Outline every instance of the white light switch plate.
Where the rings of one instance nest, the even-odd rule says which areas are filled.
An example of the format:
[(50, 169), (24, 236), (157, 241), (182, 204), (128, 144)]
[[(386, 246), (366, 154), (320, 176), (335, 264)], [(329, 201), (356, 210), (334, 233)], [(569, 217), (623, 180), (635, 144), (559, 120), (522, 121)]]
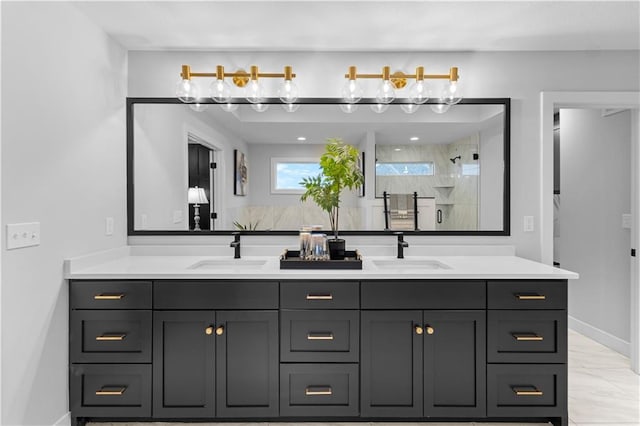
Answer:
[(7, 250), (40, 245), (40, 222), (33, 222), (31, 223), (7, 224)]
[(524, 232), (534, 232), (534, 217), (532, 216), (524, 216), (524, 220), (523, 227)]
[(631, 214), (623, 214), (622, 217), (622, 228), (626, 229), (630, 229), (632, 224), (632, 220)]

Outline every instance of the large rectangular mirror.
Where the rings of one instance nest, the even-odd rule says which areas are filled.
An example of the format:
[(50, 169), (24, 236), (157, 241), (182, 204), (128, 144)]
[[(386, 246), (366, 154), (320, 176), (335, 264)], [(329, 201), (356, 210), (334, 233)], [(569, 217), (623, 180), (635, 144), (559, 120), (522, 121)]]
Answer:
[(305, 99), (296, 104), (293, 112), (287, 110), (277, 101), (270, 101), (259, 107), (240, 101), (224, 105), (211, 103), (188, 105), (172, 98), (129, 98), (127, 104), (128, 211), (128, 235), (210, 234), (234, 232), (284, 234), (294, 233), (303, 225), (320, 224), (329, 229), (328, 216), (313, 203), (300, 201), (302, 176), (318, 175), (318, 161), (328, 138), (339, 138), (360, 149), (365, 177), (365, 187), (342, 195), (340, 229), (343, 234), (376, 234), (398, 230), (443, 235), (509, 235), (509, 177), (510, 99), (467, 99), (443, 112), (438, 104), (410, 105), (398, 100), (381, 112), (373, 102), (366, 100), (348, 113), (340, 101), (331, 99)]

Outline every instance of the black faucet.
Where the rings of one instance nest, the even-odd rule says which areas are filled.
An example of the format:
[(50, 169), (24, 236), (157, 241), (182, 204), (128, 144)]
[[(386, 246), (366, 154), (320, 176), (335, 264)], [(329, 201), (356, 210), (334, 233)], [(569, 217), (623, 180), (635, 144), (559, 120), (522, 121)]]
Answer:
[(237, 259), (241, 258), (240, 253), (240, 249), (241, 245), (240, 244), (240, 232), (233, 232), (232, 235), (234, 236), (234, 240), (230, 243), (230, 247), (234, 247), (234, 258)]
[(396, 232), (393, 234), (397, 235), (397, 258), (399, 259), (403, 259), (404, 257), (404, 248), (409, 247), (409, 244), (405, 241), (404, 240), (404, 236), (402, 232)]

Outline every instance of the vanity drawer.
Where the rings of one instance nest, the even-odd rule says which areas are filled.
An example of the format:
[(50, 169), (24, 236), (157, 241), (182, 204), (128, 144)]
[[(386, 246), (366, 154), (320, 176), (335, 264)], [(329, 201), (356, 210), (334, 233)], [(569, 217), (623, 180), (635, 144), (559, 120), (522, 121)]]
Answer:
[(151, 364), (72, 364), (70, 368), (70, 401), (72, 401), (71, 411), (75, 417), (120, 417), (124, 416), (133, 417), (151, 417)]
[(358, 364), (282, 364), (280, 370), (280, 416), (300, 416), (345, 417), (358, 415), (359, 387)]
[(449, 280), (443, 281), (431, 280), (427, 281), (417, 280), (402, 280), (394, 281), (387, 280), (383, 281), (363, 281), (361, 285), (361, 309), (486, 309), (486, 286), (484, 281), (469, 281)]
[(507, 365), (488, 365), (487, 374), (487, 416), (492, 417), (516, 416), (521, 417), (566, 416), (567, 384), (567, 374), (566, 365), (546, 365), (511, 364)]
[(282, 309), (357, 309), (360, 307), (359, 286), (359, 282), (355, 281), (333, 281), (329, 282), (321, 281), (285, 281), (281, 283), (280, 297)]
[(110, 311), (106, 310), (92, 311), (77, 310), (71, 312), (70, 337), (70, 362), (133, 363), (151, 362), (152, 311), (140, 311), (126, 310)]
[(152, 289), (150, 281), (71, 281), (70, 286), (70, 305), (71, 309), (151, 309), (152, 301)]
[(203, 280), (197, 281), (172, 281), (154, 281), (154, 309), (180, 310), (237, 309), (278, 309), (278, 281), (207, 281)]
[(281, 311), (281, 362), (359, 362), (359, 311), (331, 310), (325, 311), (316, 310), (312, 311)]
[(566, 311), (562, 310), (536, 311), (488, 310), (487, 339), (488, 362), (494, 363), (507, 362), (534, 363), (566, 363), (567, 345), (567, 326)]
[(488, 309), (567, 309), (567, 280), (506, 280), (504, 281), (488, 281), (487, 285), (488, 301)]

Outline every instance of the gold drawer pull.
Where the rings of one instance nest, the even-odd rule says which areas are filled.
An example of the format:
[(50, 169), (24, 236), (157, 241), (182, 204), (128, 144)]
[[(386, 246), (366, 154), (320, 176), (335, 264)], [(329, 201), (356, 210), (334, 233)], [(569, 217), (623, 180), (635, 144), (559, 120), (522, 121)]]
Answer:
[(537, 335), (532, 333), (528, 334), (526, 334), (512, 333), (512, 336), (518, 341), (543, 341), (543, 336)]
[(95, 340), (98, 341), (121, 341), (125, 339), (126, 335), (127, 334), (102, 334), (104, 335), (96, 336)]
[(212, 335), (214, 331), (214, 327), (212, 326), (208, 326), (205, 330), (205, 334), (208, 335)]
[(426, 328), (426, 332), (429, 336), (430, 335), (434, 334), (435, 330), (432, 326), (427, 325)]
[(127, 388), (126, 386), (110, 386), (108, 387), (104, 387), (99, 390), (95, 391), (95, 395), (100, 396), (119, 396), (123, 395), (123, 394)]
[(414, 328), (415, 333), (418, 335), (422, 335), (424, 331), (423, 327), (422, 327), (419, 325), (415, 325)]
[(334, 338), (333, 333), (308, 333), (307, 336), (307, 340), (334, 340)]
[(222, 336), (224, 333), (224, 326), (218, 326), (215, 330), (216, 335), (218, 336)]
[(546, 300), (546, 296), (545, 295), (533, 294), (516, 294), (515, 297), (519, 300)]
[(527, 387), (512, 387), (512, 389), (517, 396), (543, 396), (543, 392), (535, 387), (534, 386), (531, 386)]
[(333, 298), (332, 294), (307, 294), (306, 296), (306, 300), (333, 300)]
[(321, 396), (319, 395), (331, 396), (332, 394), (332, 388), (330, 387), (307, 387), (305, 390), (305, 395), (308, 396)]
[(124, 298), (126, 294), (120, 293), (122, 294), (100, 294), (94, 295), (94, 300), (120, 300)]

